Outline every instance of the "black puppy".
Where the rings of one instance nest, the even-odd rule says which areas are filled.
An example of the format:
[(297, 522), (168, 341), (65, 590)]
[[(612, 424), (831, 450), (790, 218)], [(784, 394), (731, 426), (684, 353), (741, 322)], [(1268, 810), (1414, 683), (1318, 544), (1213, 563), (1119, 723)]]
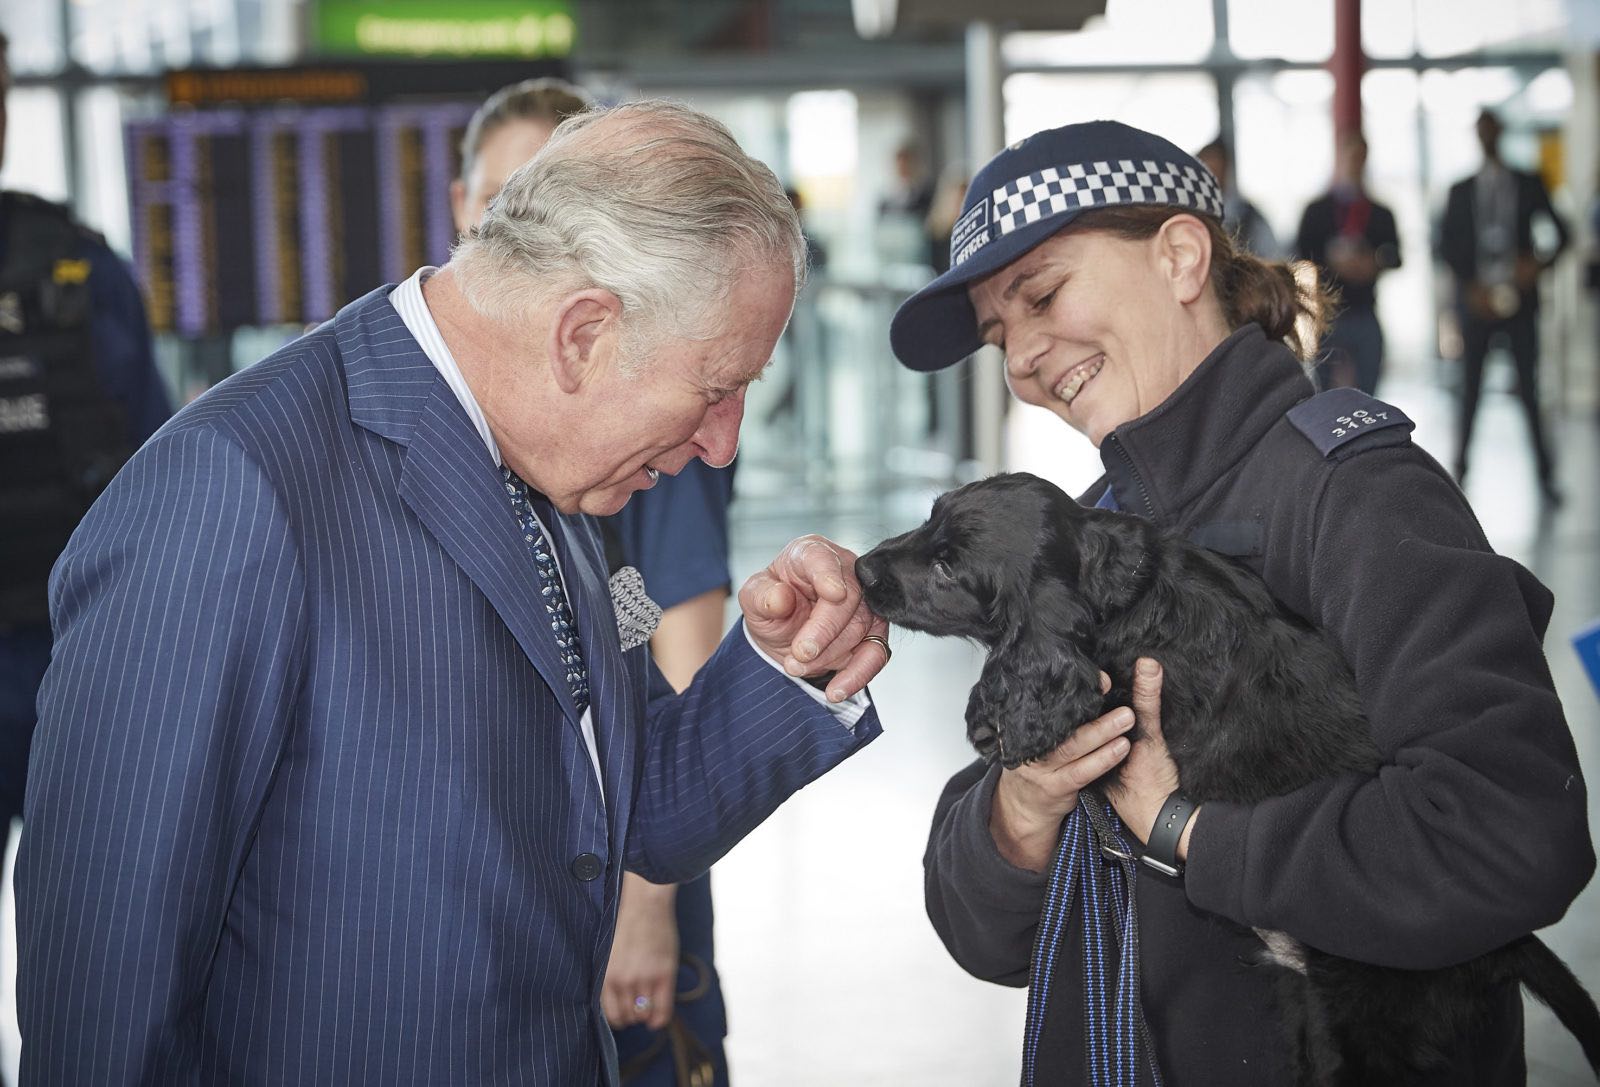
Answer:
[[(940, 497), (925, 525), (881, 544), (858, 560), (856, 570), (870, 608), (891, 622), (911, 629), (975, 639), (990, 651), (967, 707), (967, 735), (981, 755), (1011, 768), (1052, 751), (1079, 726), (1127, 702), (1136, 658), (1153, 657), (1163, 665), (1160, 725), (1190, 799), (1254, 803), (1344, 771), (1372, 772), (1380, 762), (1347, 665), (1329, 639), (1278, 603), (1255, 573), (1133, 515), (1083, 507), (1050, 483), (1031, 475), (1011, 473), (974, 483)], [(1465, 964), (1436, 971), (1405, 971), (1358, 963), (1306, 948), (1285, 934), (1258, 931), (1268, 947), (1267, 961), (1285, 969), (1282, 1012), (1302, 1084), (1403, 1084), (1424, 1074), (1474, 1028), (1504, 982), (1518, 979), (1578, 1037), (1592, 1066), (1600, 1072), (1600, 1013), (1577, 979), (1544, 944), (1531, 935)], [(1101, 695), (1100, 671), (1112, 677), (1112, 692)]]

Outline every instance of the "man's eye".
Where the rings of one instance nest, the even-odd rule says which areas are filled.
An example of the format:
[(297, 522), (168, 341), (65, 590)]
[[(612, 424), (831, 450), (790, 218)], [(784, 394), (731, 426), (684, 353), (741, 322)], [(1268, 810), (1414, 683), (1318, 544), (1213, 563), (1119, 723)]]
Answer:
[(942, 559), (938, 559), (933, 562), (932, 567), (936, 575), (946, 580), (954, 580), (953, 571), (947, 562)]

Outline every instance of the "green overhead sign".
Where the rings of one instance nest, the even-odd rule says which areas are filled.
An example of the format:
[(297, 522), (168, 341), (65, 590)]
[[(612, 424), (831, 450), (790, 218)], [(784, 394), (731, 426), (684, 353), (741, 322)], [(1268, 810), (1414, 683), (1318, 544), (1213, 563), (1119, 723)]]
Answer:
[(539, 58), (560, 58), (572, 53), (576, 30), (569, 0), (318, 0), (315, 6), (314, 35), (318, 50), (325, 54), (456, 58), (485, 56)]

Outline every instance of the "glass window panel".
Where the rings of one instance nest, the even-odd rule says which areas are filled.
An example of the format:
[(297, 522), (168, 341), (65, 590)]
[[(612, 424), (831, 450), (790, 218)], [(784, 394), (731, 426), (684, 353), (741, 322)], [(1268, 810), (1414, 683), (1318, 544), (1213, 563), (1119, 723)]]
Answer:
[(1361, 33), (1363, 50), (1368, 57), (1384, 59), (1411, 57), (1416, 47), (1416, 15), (1413, 0), (1388, 0), (1388, 2), (1375, 2), (1363, 3), (1361, 11)]
[(5, 0), (3, 5), (4, 17), (0, 25), (9, 38), (9, 64), (14, 75), (55, 72), (61, 68), (64, 60), (60, 31), (59, 0)]
[(1243, 59), (1275, 58), (1303, 61), (1322, 61), (1332, 55), (1334, 40), (1333, 0), (1228, 0), (1229, 39), (1233, 52)]
[(1004, 89), (1006, 142), (1010, 143), (1045, 128), (1098, 119), (1113, 119), (1160, 134), (1186, 150), (1195, 150), (1216, 136), (1219, 120), (1215, 81), (1207, 74), (1198, 73), (1107, 74), (1057, 74), (1019, 73), (1006, 79)]
[(53, 89), (40, 87), (14, 88), (7, 98), (6, 148), (3, 162), (0, 166), (0, 188), (28, 192), (56, 201), (66, 202), (69, 194), (65, 165), (60, 94)]
[(1327, 188), (1333, 166), (1333, 137), (1331, 117), (1332, 77), (1325, 71), (1315, 70), (1245, 76), (1235, 86), (1235, 168), (1238, 190), (1258, 207), (1284, 248), (1292, 244), (1303, 207)]
[(1514, 4), (1496, 0), (1416, 0), (1418, 52), (1427, 57), (1448, 56), (1498, 47), (1541, 48), (1563, 46), (1568, 22), (1563, 0), (1519, 0)]
[(1168, 62), (1199, 62), (1209, 55), (1214, 41), (1212, 0), (1108, 0), (1104, 16), (1093, 18), (1080, 30), (1072, 33), (1020, 32), (1006, 35), (1001, 45), (1005, 62), (1014, 68), (1035, 65), (1093, 65)]
[(84, 221), (103, 233), (112, 248), (123, 255), (131, 253), (131, 238), (126, 171), (122, 130), (122, 98), (114, 88), (102, 87), (85, 90), (78, 99), (79, 182), (82, 187), (78, 202), (79, 213)]
[[(1475, 121), (1483, 108), (1500, 106), (1517, 93), (1522, 85), (1515, 72), (1507, 68), (1470, 68), (1453, 71), (1430, 69), (1422, 73), (1419, 82), (1421, 105), (1424, 117), (1430, 196), (1436, 208), (1441, 208), (1445, 193), (1451, 183), (1477, 170), (1482, 157), (1475, 133)], [(1509, 161), (1521, 159), (1515, 139), (1508, 139), (1502, 148)], [(1519, 162), (1520, 166), (1531, 167), (1533, 162)]]

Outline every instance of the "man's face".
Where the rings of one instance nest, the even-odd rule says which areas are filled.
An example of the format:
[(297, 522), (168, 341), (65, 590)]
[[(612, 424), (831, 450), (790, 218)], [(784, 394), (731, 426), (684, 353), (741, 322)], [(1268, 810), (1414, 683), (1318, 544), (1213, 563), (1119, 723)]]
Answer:
[(479, 224), (488, 205), (513, 173), (535, 155), (551, 137), (555, 128), (546, 122), (529, 119), (513, 119), (492, 130), (481, 146), (469, 174), (451, 185), (452, 210), (458, 235)]
[(559, 510), (603, 516), (618, 512), (634, 492), (653, 486), (650, 470), (674, 476), (696, 456), (717, 467), (729, 463), (736, 453), (747, 385), (763, 373), (795, 302), (793, 272), (787, 265), (772, 264), (744, 272), (723, 306), (725, 328), (712, 340), (672, 340), (643, 345), (640, 371), (629, 377), (615, 362), (602, 366), (570, 394), (561, 412), (562, 441), (540, 443), (547, 451), (537, 463), (517, 464), (517, 449), (534, 447), (531, 441), (516, 441), (519, 432), (528, 439), (547, 435), (553, 419), (517, 415), (515, 408), (499, 419), (510, 440), (501, 449), (511, 466), (544, 493)]

